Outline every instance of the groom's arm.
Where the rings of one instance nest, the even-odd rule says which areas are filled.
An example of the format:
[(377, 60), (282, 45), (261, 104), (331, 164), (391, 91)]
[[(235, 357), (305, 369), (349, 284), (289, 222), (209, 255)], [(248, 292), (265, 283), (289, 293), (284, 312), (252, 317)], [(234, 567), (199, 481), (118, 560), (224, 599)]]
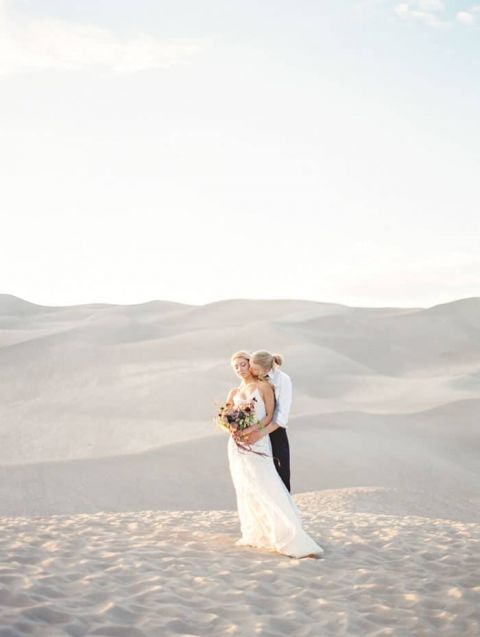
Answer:
[(263, 435), (267, 435), (278, 429), (280, 425), (279, 425), (275, 423), (271, 423), (267, 426), (262, 428), (261, 431)]
[(277, 429), (278, 429), (279, 425), (273, 422), (268, 425), (261, 427), (260, 429), (258, 425), (252, 425), (249, 429), (242, 432), (246, 442), (249, 443), (253, 443), (257, 441), (264, 436), (269, 434)]

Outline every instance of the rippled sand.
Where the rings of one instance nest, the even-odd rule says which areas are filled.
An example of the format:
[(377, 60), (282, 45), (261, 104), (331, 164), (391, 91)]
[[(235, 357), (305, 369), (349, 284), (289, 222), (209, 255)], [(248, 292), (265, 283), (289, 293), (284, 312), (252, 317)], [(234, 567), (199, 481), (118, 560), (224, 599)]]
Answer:
[[(303, 516), (306, 529), (325, 549), (324, 559), (293, 559), (273, 553), (234, 546), (239, 530), (235, 511), (153, 511), (0, 518), (0, 637), (105, 635), (130, 637), (182, 635), (217, 636), (234, 635), (291, 636), (368, 635), (477, 637), (480, 633), (480, 524), (424, 517), (355, 512), (355, 502), (379, 496), (374, 488), (365, 488), (306, 493), (295, 497)], [(392, 497), (388, 492), (381, 490), (382, 498)]]

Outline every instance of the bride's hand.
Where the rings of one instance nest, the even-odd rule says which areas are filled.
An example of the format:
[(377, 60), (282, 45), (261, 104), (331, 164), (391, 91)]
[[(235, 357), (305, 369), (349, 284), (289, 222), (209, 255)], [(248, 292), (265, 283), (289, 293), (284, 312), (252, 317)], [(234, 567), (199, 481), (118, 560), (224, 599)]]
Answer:
[(263, 437), (263, 434), (255, 428), (254, 428), (250, 434), (249, 433), (247, 438), (245, 442), (248, 444), (253, 444), (255, 443)]
[(254, 425), (251, 426), (246, 428), (242, 430), (241, 431), (242, 436), (247, 436), (252, 433), (252, 432), (257, 431), (257, 427)]
[(258, 426), (255, 424), (240, 431), (241, 436), (240, 440), (248, 444), (253, 444), (262, 438), (263, 434), (259, 430)]
[(234, 439), (237, 443), (245, 444), (249, 444), (249, 438), (251, 434), (245, 433), (248, 430), (244, 430), (237, 431), (232, 434), (232, 435)]
[(230, 432), (233, 438), (237, 440), (241, 440), (243, 438), (243, 434), (244, 432), (240, 430), (233, 426), (230, 426)]

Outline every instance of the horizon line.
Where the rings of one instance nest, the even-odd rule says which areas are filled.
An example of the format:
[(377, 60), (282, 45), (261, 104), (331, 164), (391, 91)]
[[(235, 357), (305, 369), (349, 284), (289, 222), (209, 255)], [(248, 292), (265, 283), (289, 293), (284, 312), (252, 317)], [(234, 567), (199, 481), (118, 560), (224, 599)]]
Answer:
[(237, 297), (223, 298), (203, 303), (190, 303), (178, 301), (173, 301), (165, 299), (152, 299), (145, 301), (134, 303), (120, 303), (96, 301), (81, 303), (52, 305), (48, 305), (34, 302), (13, 294), (7, 293), (0, 293), (0, 300), (3, 298), (9, 298), (13, 300), (43, 308), (49, 308), (53, 309), (100, 305), (112, 307), (130, 307), (150, 304), (153, 303), (166, 303), (174, 305), (180, 305), (188, 307), (203, 307), (220, 303), (239, 302), (259, 302), (263, 303), (272, 302), (287, 302), (310, 303), (341, 306), (356, 309), (395, 309), (418, 310), (426, 310), (445, 305), (472, 300), (480, 300), (480, 296), (473, 296), (457, 298), (427, 306), (395, 306), (390, 304), (386, 305), (351, 305), (344, 303), (333, 301), (321, 301), (312, 299), (298, 298), (255, 298)]

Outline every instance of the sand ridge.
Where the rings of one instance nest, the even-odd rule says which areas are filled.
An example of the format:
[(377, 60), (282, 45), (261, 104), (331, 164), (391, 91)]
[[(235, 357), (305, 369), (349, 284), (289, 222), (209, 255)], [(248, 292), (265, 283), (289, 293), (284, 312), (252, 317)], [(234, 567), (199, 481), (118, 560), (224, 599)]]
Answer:
[(314, 492), (295, 496), (307, 531), (326, 548), (322, 559), (292, 559), (272, 552), (234, 546), (239, 529), (235, 511), (151, 511), (36, 517), (2, 518), (0, 552), (9, 559), (0, 565), (1, 635), (74, 635), (109, 635), (131, 637), (205, 635), (317, 636), (368, 635), (477, 637), (480, 630), (480, 524), (428, 518), (354, 512), (357, 496), (367, 497), (370, 490), (343, 489), (325, 494)]

